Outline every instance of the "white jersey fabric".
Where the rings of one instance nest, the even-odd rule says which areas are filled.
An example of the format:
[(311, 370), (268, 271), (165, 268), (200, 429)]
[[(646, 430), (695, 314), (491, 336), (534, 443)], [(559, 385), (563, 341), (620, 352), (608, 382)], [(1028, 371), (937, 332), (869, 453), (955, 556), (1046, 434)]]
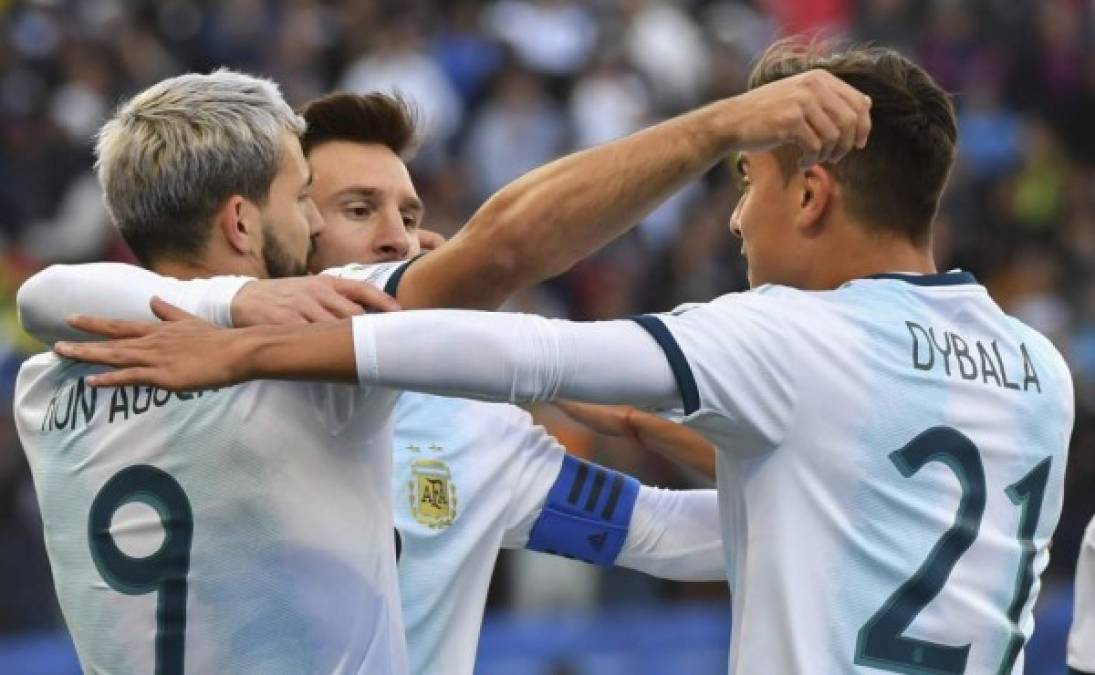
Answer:
[[(173, 394), (148, 387), (91, 389), (83, 377), (101, 369), (42, 354), (25, 362), (16, 386), (16, 425), (33, 474), (57, 594), (84, 671), (114, 675), (158, 673), (406, 673), (407, 668), (392, 532), (391, 467), (391, 414), (397, 394), (388, 390), (363, 390), (355, 386), (259, 381), (213, 391)], [(20, 309), (28, 329), (46, 339), (66, 335), (62, 318), (75, 311), (142, 317), (153, 292), (209, 318), (224, 318), (239, 281), (213, 280), (188, 283), (192, 292), (179, 292), (180, 283), (134, 268), (89, 267), (47, 269), (20, 291)], [(382, 285), (398, 264), (351, 270), (351, 275)]]
[[(398, 570), (412, 673), (472, 673), (489, 583), (499, 548), (523, 548), (563, 464), (565, 449), (519, 407), (460, 399), (408, 394), (396, 406), (394, 471), (390, 470), (400, 561)], [(273, 484), (256, 481), (233, 502), (252, 518), (270, 509), (304, 513), (320, 523), (334, 512), (363, 513), (339, 505), (363, 471), (385, 471), (372, 459), (381, 449), (375, 429), (386, 428), (386, 403), (341, 400), (345, 386), (279, 385), (261, 383), (282, 395), (255, 395), (189, 411), (182, 428), (201, 420), (201, 430), (224, 424), (268, 427), (275, 436), (291, 423), (293, 434), (282, 443), (267, 441), (260, 427), (247, 437), (271, 446), (258, 456), (249, 441), (195, 452), (168, 455), (188, 477), (200, 464), (199, 485), (210, 475), (225, 483), (221, 491), (231, 489), (239, 471), (216, 470), (206, 454), (243, 453), (242, 464), (292, 481), (297, 489), (272, 491), (287, 498), (271, 501), (264, 494)], [(87, 338), (64, 324), (63, 317), (78, 313), (151, 321), (148, 301), (153, 294), (219, 325), (231, 326), (231, 299), (249, 278), (229, 277), (180, 281), (122, 264), (99, 263), (75, 266), (56, 266), (30, 280), (20, 292), (20, 313), (26, 328), (44, 341)], [(616, 563), (665, 578), (688, 582), (725, 579), (715, 490), (674, 491), (642, 486)], [(145, 625), (124, 644), (111, 644), (112, 634), (83, 638), (96, 606), (64, 610), (87, 672), (142, 672), (145, 653), (157, 636)], [(283, 646), (256, 644), (262, 660), (223, 656), (201, 672), (401, 672), (399, 664), (325, 670), (301, 636)], [(309, 536), (286, 529), (283, 538), (321, 548), (322, 537), (345, 538), (347, 531), (391, 541), (391, 531), (378, 535), (393, 518), (372, 512), (369, 530), (334, 519)], [(382, 285), (393, 294), (403, 265), (349, 265), (326, 273)], [(202, 401), (208, 393), (180, 395), (131, 387), (118, 400), (134, 398), (135, 416), (169, 407), (174, 400)], [(319, 410), (320, 422), (332, 421), (332, 428), (293, 422), (294, 414), (278, 418), (294, 387), (313, 390), (305, 406)], [(74, 523), (69, 504), (41, 496), (48, 538), (60, 531), (69, 539)], [(283, 456), (302, 443), (312, 448), (300, 461), (317, 461), (325, 446), (337, 462), (319, 462), (341, 476), (328, 503), (323, 473)], [(60, 554), (53, 564), (55, 578), (80, 591), (81, 585), (103, 581)], [(83, 642), (94, 638), (117, 656), (143, 644), (132, 669), (118, 658), (84, 657)], [(333, 604), (322, 593), (311, 599), (308, 616), (283, 630), (318, 629), (307, 624), (321, 607), (363, 599), (351, 593)], [(191, 650), (209, 650), (194, 643), (194, 601), (187, 599), (184, 663), (195, 666)], [(319, 567), (308, 583), (334, 594), (351, 581), (335, 566), (336, 575), (326, 581)], [(241, 593), (259, 592), (263, 587), (242, 562), (234, 567)], [(81, 386), (62, 405), (66, 412), (107, 393)], [(225, 508), (218, 516), (224, 533), (251, 526)], [(210, 559), (223, 540), (194, 535), (193, 547), (200, 545)], [(369, 465), (359, 468), (349, 447), (358, 433)], [(143, 537), (155, 532), (157, 515), (149, 508), (140, 526)], [(41, 355), (46, 371), (58, 363), (90, 373), (92, 369)], [(184, 434), (163, 436), (175, 448), (198, 442)], [(142, 614), (146, 606), (134, 605), (133, 625), (146, 624), (155, 613)], [(109, 447), (113, 440), (90, 440), (123, 462), (129, 457)], [(357, 618), (361, 640), (374, 640), (373, 627)], [(62, 493), (72, 474), (43, 481)], [(281, 576), (276, 559), (255, 568)], [(189, 566), (188, 586), (208, 572)], [(136, 434), (162, 424), (158, 417), (149, 417)], [(309, 432), (317, 439), (338, 438), (334, 445), (304, 441)], [(257, 609), (249, 609), (255, 623), (255, 640), (261, 639)], [(241, 419), (224, 411), (242, 408), (251, 412)], [(68, 427), (76, 417), (65, 412), (59, 421)], [(276, 520), (267, 517), (263, 530), (276, 530)], [(239, 386), (213, 393), (242, 395)], [(348, 632), (334, 636), (350, 644), (354, 636)], [(280, 634), (276, 624), (268, 629), (275, 642)], [(375, 485), (367, 482), (365, 496), (375, 495)], [(27, 404), (32, 422), (39, 409)], [(113, 538), (122, 543), (127, 533), (118, 531)], [(239, 649), (239, 644), (225, 644), (216, 648)], [(137, 443), (134, 455), (148, 452)], [(80, 481), (96, 482), (79, 471)], [(298, 596), (308, 588), (297, 583)]]
[[(489, 584), (499, 548), (524, 548), (562, 464), (566, 450), (522, 409), (509, 405), (408, 393), (402, 396), (396, 408), (393, 489), (396, 527), (402, 544), (398, 567), (411, 669), (416, 675), (472, 673)], [(625, 542), (615, 563), (662, 577), (680, 580), (722, 580), (725, 576), (715, 490), (666, 490), (642, 486), (639, 492)]]
[[(675, 378), (687, 422), (718, 445), (719, 501), (734, 607), (730, 662), (733, 673), (1021, 673), (1023, 644), (1033, 631), (1032, 607), (1048, 557), (1048, 543), (1059, 517), (1073, 409), (1071, 376), (1061, 356), (1044, 337), (1002, 312), (970, 274), (955, 272), (922, 276), (896, 274), (856, 280), (830, 292), (806, 292), (775, 285), (728, 296), (672, 314), (640, 319), (644, 331), (625, 322), (575, 324), (510, 315), (492, 317), (458, 312), (358, 318), (353, 324), (361, 382), (424, 390), (458, 390), (501, 399), (572, 398), (672, 404), (671, 383)], [(421, 333), (430, 324), (436, 335), (414, 345), (414, 368), (400, 336)], [(455, 359), (456, 354), (489, 353), (490, 363)], [(652, 337), (663, 350), (660, 363), (650, 360)]]
[(1076, 577), (1074, 591), (1074, 610), (1072, 624), (1068, 638), (1067, 665), (1078, 673), (1095, 673), (1095, 518), (1086, 528), (1076, 570)]

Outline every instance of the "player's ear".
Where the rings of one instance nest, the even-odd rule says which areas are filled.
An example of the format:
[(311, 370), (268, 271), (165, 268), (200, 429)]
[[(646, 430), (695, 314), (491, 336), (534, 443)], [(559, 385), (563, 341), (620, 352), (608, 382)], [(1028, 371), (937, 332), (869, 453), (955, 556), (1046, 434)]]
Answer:
[(820, 225), (826, 210), (830, 205), (836, 189), (838, 189), (831, 172), (824, 165), (816, 164), (802, 170), (799, 211), (797, 220), (799, 227), (809, 234), (816, 234), (820, 232)]
[(215, 225), (222, 234), (229, 247), (237, 253), (244, 255), (261, 250), (261, 235), (258, 231), (260, 224), (259, 212), (250, 201), (240, 195), (231, 195), (221, 206), (218, 210), (215, 217)]

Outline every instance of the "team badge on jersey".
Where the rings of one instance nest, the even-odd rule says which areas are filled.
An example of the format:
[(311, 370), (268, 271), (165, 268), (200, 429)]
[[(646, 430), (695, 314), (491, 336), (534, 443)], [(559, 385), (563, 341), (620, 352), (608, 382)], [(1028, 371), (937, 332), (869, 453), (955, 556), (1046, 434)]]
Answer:
[(456, 514), (457, 498), (455, 486), (451, 479), (451, 471), (441, 459), (416, 459), (411, 465), (412, 478), (408, 485), (411, 510), (417, 522), (435, 529), (443, 529), (452, 523)]

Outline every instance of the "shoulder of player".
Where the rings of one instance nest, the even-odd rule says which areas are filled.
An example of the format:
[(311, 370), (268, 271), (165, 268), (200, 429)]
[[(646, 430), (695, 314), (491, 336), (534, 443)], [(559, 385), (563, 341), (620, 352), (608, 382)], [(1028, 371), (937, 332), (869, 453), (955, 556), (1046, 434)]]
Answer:
[(764, 285), (748, 291), (726, 294), (706, 303), (677, 307), (671, 315), (720, 318), (739, 324), (748, 321), (767, 325), (774, 331), (793, 331), (798, 327), (814, 331), (819, 329), (818, 314), (834, 316), (838, 313), (841, 299), (832, 292), (821, 292), (807, 291), (779, 285)]
[(401, 395), (396, 408), (396, 422), (397, 434), (400, 429), (423, 428), (436, 429), (456, 425), (465, 430), (472, 429), (479, 434), (492, 434), (507, 433), (515, 429), (524, 429), (534, 425), (531, 415), (520, 407), (506, 403), (488, 402), (470, 399), (437, 396), (419, 393), (406, 392)]
[(1007, 321), (1015, 332), (1019, 342), (1024, 345), (1033, 352), (1031, 356), (1049, 363), (1056, 371), (1057, 376), (1071, 384), (1071, 371), (1066, 360), (1057, 347), (1050, 338), (1021, 320), (1011, 315), (1005, 315)]
[(396, 262), (376, 263), (368, 264), (356, 263), (324, 270), (319, 274), (355, 281), (365, 282), (382, 288), (407, 265), (409, 261), (394, 261)]

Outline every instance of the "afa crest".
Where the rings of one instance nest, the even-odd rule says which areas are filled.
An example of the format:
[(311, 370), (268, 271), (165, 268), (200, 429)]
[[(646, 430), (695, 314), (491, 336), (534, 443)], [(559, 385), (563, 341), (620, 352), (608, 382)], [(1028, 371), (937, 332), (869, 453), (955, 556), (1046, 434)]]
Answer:
[(408, 484), (410, 507), (416, 521), (421, 524), (436, 529), (443, 529), (452, 523), (456, 515), (457, 498), (455, 486), (451, 479), (451, 473), (447, 465), (442, 460), (422, 458), (414, 461), (411, 465), (412, 477)]

